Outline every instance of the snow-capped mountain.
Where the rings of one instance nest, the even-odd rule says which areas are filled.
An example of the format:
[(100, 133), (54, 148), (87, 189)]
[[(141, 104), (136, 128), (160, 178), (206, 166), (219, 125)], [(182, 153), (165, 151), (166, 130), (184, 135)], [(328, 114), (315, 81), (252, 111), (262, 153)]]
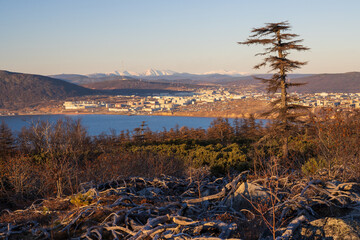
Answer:
[(143, 76), (167, 76), (177, 74), (177, 72), (170, 70), (159, 70), (153, 69), (149, 69), (145, 71), (142, 75)]
[(139, 76), (141, 75), (135, 72), (131, 71), (124, 70), (126, 71), (114, 71), (114, 73), (118, 76)]
[(153, 69), (149, 69), (142, 73), (138, 73), (131, 71), (126, 71), (128, 70), (122, 71), (116, 71), (109, 73), (98, 73), (88, 74), (87, 76), (91, 78), (99, 78), (113, 76), (123, 76), (138, 77), (157, 76), (170, 76), (175, 74), (179, 74), (177, 72), (169, 70), (161, 70)]
[(142, 73), (139, 73), (131, 71), (123, 70), (125, 71), (116, 71), (109, 73), (98, 73), (88, 74), (87, 76), (91, 78), (99, 78), (115, 76), (119, 76), (138, 77), (159, 77), (164, 76), (183, 75), (214, 75), (212, 74), (226, 75), (236, 77), (248, 75), (248, 74), (244, 72), (234, 71), (222, 70), (206, 72), (201, 74), (180, 73), (170, 70), (161, 70), (153, 69), (151, 68)]
[(203, 73), (202, 75), (213, 75), (211, 74), (227, 75), (236, 77), (241, 76), (245, 76), (249, 74), (245, 72), (232, 71), (226, 70), (219, 70), (217, 71), (212, 71)]
[(101, 78), (113, 76), (121, 76), (115, 72), (111, 73), (97, 73), (87, 74), (86, 76), (90, 78)]

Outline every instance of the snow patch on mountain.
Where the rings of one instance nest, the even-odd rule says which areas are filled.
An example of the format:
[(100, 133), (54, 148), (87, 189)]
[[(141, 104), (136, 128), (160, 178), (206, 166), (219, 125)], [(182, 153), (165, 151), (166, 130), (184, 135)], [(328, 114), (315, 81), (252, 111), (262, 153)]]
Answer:
[(93, 74), (89, 74), (85, 75), (88, 76), (90, 78), (100, 78), (112, 76), (117, 76), (117, 74), (115, 73), (91, 73)]
[(218, 74), (222, 75), (237, 76), (245, 76), (250, 74), (246, 72), (233, 71), (225, 70), (218, 70), (216, 71), (212, 71), (203, 73), (203, 75), (207, 75)]
[(184, 75), (211, 75), (215, 74), (233, 76), (237, 76), (235, 77), (249, 75), (249, 73), (236, 71), (222, 70), (206, 72), (201, 74), (180, 73), (170, 70), (159, 70), (150, 68), (144, 72), (140, 73), (125, 70), (123, 71), (119, 71), (117, 70), (113, 72), (109, 73), (98, 73), (88, 74), (87, 76), (91, 78), (100, 78), (112, 76), (118, 76), (139, 77), (157, 77), (168, 76), (179, 75), (177, 76)]
[(133, 77), (152, 76), (168, 76), (172, 75), (177, 74), (177, 72), (170, 70), (161, 70), (153, 69), (149, 69), (142, 73), (138, 73), (131, 71), (126, 71), (128, 70), (123, 71), (119, 71), (117, 70), (113, 72), (109, 73), (98, 73), (88, 74), (87, 76), (91, 78), (99, 78), (113, 76), (128, 76)]
[(159, 70), (153, 69), (149, 69), (145, 71), (142, 75), (143, 76), (167, 76), (176, 74), (177, 72), (170, 70)]
[(131, 71), (124, 70), (126, 71), (115, 71), (115, 73), (116, 73), (120, 76), (139, 76), (141, 75), (135, 72)]

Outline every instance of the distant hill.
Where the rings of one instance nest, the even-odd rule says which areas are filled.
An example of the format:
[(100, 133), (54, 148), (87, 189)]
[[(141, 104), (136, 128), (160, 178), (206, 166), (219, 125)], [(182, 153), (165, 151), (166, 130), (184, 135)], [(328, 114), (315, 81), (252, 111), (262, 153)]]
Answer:
[[(142, 74), (132, 73), (132, 74), (127, 71), (123, 72), (105, 73), (90, 74), (86, 75), (72, 74), (66, 74), (52, 75), (49, 77), (60, 79), (80, 85), (86, 85), (91, 83), (104, 82), (115, 80), (142, 80), (150, 82), (165, 83), (187, 84), (194, 85), (224, 85), (228, 84), (233, 85), (239, 83), (242, 85), (252, 85), (256, 84), (251, 75), (241, 75), (240, 73), (233, 71), (224, 71), (210, 72), (203, 74), (178, 73), (171, 71), (160, 71), (151, 69)], [(290, 74), (290, 78), (296, 78), (310, 76), (310, 74)], [(270, 76), (270, 74), (259, 74), (263, 77)], [(99, 84), (94, 86), (100, 86)]]
[[(78, 84), (95, 89), (173, 89), (177, 87), (195, 87), (201, 85), (220, 85), (224, 87), (252, 90), (265, 90), (265, 85), (261, 81), (255, 80), (253, 76), (226, 75), (217, 73), (209, 74), (174, 73), (173, 75), (166, 75), (156, 76), (150, 75), (141, 77), (142, 81), (139, 78), (139, 76), (120, 76), (113, 74), (103, 74), (103, 78), (99, 73), (95, 79), (91, 77), (92, 75), (75, 75), (67, 74), (53, 76), (57, 78), (64, 79), (70, 82)], [(289, 74), (290, 81), (296, 83), (303, 82), (308, 84), (291, 89), (291, 91), (314, 93), (315, 92), (360, 92), (360, 72), (348, 72), (350, 73), (328, 74)], [(270, 78), (272, 74), (259, 74), (258, 77)]]
[(115, 80), (120, 78), (124, 80), (130, 80), (135, 78), (124, 76), (116, 76), (112, 75), (106, 76), (83, 75), (75, 74), (59, 74), (57, 75), (52, 75), (48, 76), (50, 77), (67, 81), (68, 82), (76, 84), (81, 85), (92, 83), (107, 81)]
[(65, 81), (44, 76), (3, 71), (0, 70), (0, 108), (13, 108), (13, 109), (33, 106), (44, 101), (64, 99), (68, 97), (81, 96), (94, 94), (94, 91)]
[(98, 82), (81, 85), (85, 87), (98, 90), (103, 90), (126, 89), (151, 89), (172, 90), (176, 91), (187, 90), (190, 88), (194, 88), (198, 86), (195, 85), (178, 83), (166, 82), (158, 82), (146, 81), (135, 79), (125, 79), (122, 77), (111, 77), (116, 79), (106, 81)]
[(49, 77), (57, 79), (60, 79), (69, 82), (74, 83), (79, 85), (95, 81), (87, 76), (83, 75), (75, 74), (60, 74), (56, 75), (50, 75)]
[(360, 93), (360, 72), (348, 72), (350, 73), (328, 74), (321, 74), (313, 75), (308, 77), (293, 79), (292, 82), (299, 83), (308, 83), (305, 85), (301, 86), (291, 89), (298, 92), (306, 92), (310, 93), (321, 92), (332, 92), (355, 93)]
[[(254, 91), (265, 91), (266, 87), (266, 85), (261, 82), (262, 81), (257, 79), (254, 77), (267, 78), (271, 78), (272, 74), (257, 74), (259, 75), (254, 75), (239, 77), (233, 77), (230, 79), (219, 81), (213, 83), (218, 84), (228, 88), (239, 89), (237, 90)], [(312, 74), (289, 74), (289, 78), (292, 79), (296, 79), (304, 77), (312, 76)]]
[[(289, 90), (304, 93), (330, 92), (356, 93), (360, 92), (360, 72), (348, 72), (350, 73), (326, 74), (312, 74), (314, 75), (289, 74), (289, 78), (290, 82), (295, 83), (306, 83), (305, 85), (294, 87)], [(223, 85), (236, 88), (247, 87), (251, 86), (253, 88), (251, 89), (264, 90), (266, 86), (259, 80), (255, 80), (253, 76), (247, 76), (245, 77), (241, 77), (233, 78), (233, 81), (227, 81), (223, 82)], [(264, 75), (259, 76), (265, 78), (270, 78), (272, 74), (268, 74)]]
[(73, 83), (80, 85), (85, 85), (85, 84), (101, 82), (116, 80), (142, 80), (154, 82), (171, 83), (196, 84), (212, 84), (215, 82), (220, 82), (233, 81), (235, 78), (232, 76), (217, 74), (212, 74), (200, 75), (184, 73), (179, 74), (167, 75), (154, 75), (134, 76), (136, 75), (128, 76), (124, 76), (112, 74), (102, 74), (97, 74), (82, 75), (76, 74), (66, 74), (50, 75), (49, 77), (60, 79)]

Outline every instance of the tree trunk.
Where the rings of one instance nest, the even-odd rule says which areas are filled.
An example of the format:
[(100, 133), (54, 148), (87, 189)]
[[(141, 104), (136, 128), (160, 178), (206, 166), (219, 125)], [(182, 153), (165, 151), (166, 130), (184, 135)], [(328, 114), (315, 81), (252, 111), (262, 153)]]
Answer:
[[(281, 109), (280, 114), (282, 115), (280, 116), (282, 128), (283, 138), (283, 158), (285, 161), (288, 157), (288, 145), (287, 128), (288, 124), (287, 119), (287, 111), (288, 113), (287, 104), (287, 94), (286, 77), (286, 73), (283, 64), (281, 64), (280, 67), (281, 88), (281, 101), (280, 105)], [(280, 50), (281, 42), (280, 30), (277, 31), (278, 49), (278, 56), (281, 60), (283, 57), (283, 53), (281, 49)]]

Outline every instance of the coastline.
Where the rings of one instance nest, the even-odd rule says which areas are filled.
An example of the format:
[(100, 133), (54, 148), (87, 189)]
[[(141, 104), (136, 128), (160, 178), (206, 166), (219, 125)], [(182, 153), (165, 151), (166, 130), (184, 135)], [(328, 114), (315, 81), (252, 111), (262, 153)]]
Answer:
[[(231, 114), (219, 112), (211, 113), (212, 112), (207, 113), (197, 112), (198, 113), (190, 112), (161, 112), (150, 114), (139, 113), (133, 114), (122, 114), (105, 111), (101, 111), (97, 112), (42, 112), (22, 113), (18, 113), (11, 115), (0, 115), (0, 117), (4, 117), (25, 116), (33, 116), (56, 115), (67, 115), (71, 116), (80, 115), (110, 115), (133, 116), (160, 116), (183, 117), (194, 117), (215, 118), (219, 118), (217, 117), (234, 119), (237, 118), (250, 118), (250, 113), (240, 114), (233, 113)], [(252, 115), (257, 119), (266, 119), (261, 116), (261, 114), (256, 113)]]
[[(198, 117), (217, 118), (219, 117), (224, 118), (233, 118), (231, 119), (240, 118), (250, 118), (251, 113), (239, 114), (233, 113), (233, 114), (217, 112), (219, 113), (200, 113), (184, 112), (180, 112), (168, 113), (165, 112), (161, 113), (156, 113), (151, 115), (164, 116), (192, 117)], [(252, 115), (257, 119), (266, 119), (261, 116), (261, 114), (256, 114), (258, 113)]]
[(238, 101), (222, 102), (208, 104), (183, 106), (175, 111), (160, 111), (148, 113), (146, 112), (111, 112), (106, 109), (72, 110), (65, 110), (59, 106), (51, 108), (47, 107), (35, 109), (28, 109), (20, 111), (10, 111), (6, 114), (0, 115), (1, 116), (23, 116), (46, 115), (115, 115), (158, 116), (168, 116), (191, 117), (200, 117), (215, 118), (219, 117), (226, 118), (250, 118), (251, 114), (255, 119), (271, 119), (262, 117), (262, 113), (270, 109), (267, 102), (254, 100), (236, 100)]

